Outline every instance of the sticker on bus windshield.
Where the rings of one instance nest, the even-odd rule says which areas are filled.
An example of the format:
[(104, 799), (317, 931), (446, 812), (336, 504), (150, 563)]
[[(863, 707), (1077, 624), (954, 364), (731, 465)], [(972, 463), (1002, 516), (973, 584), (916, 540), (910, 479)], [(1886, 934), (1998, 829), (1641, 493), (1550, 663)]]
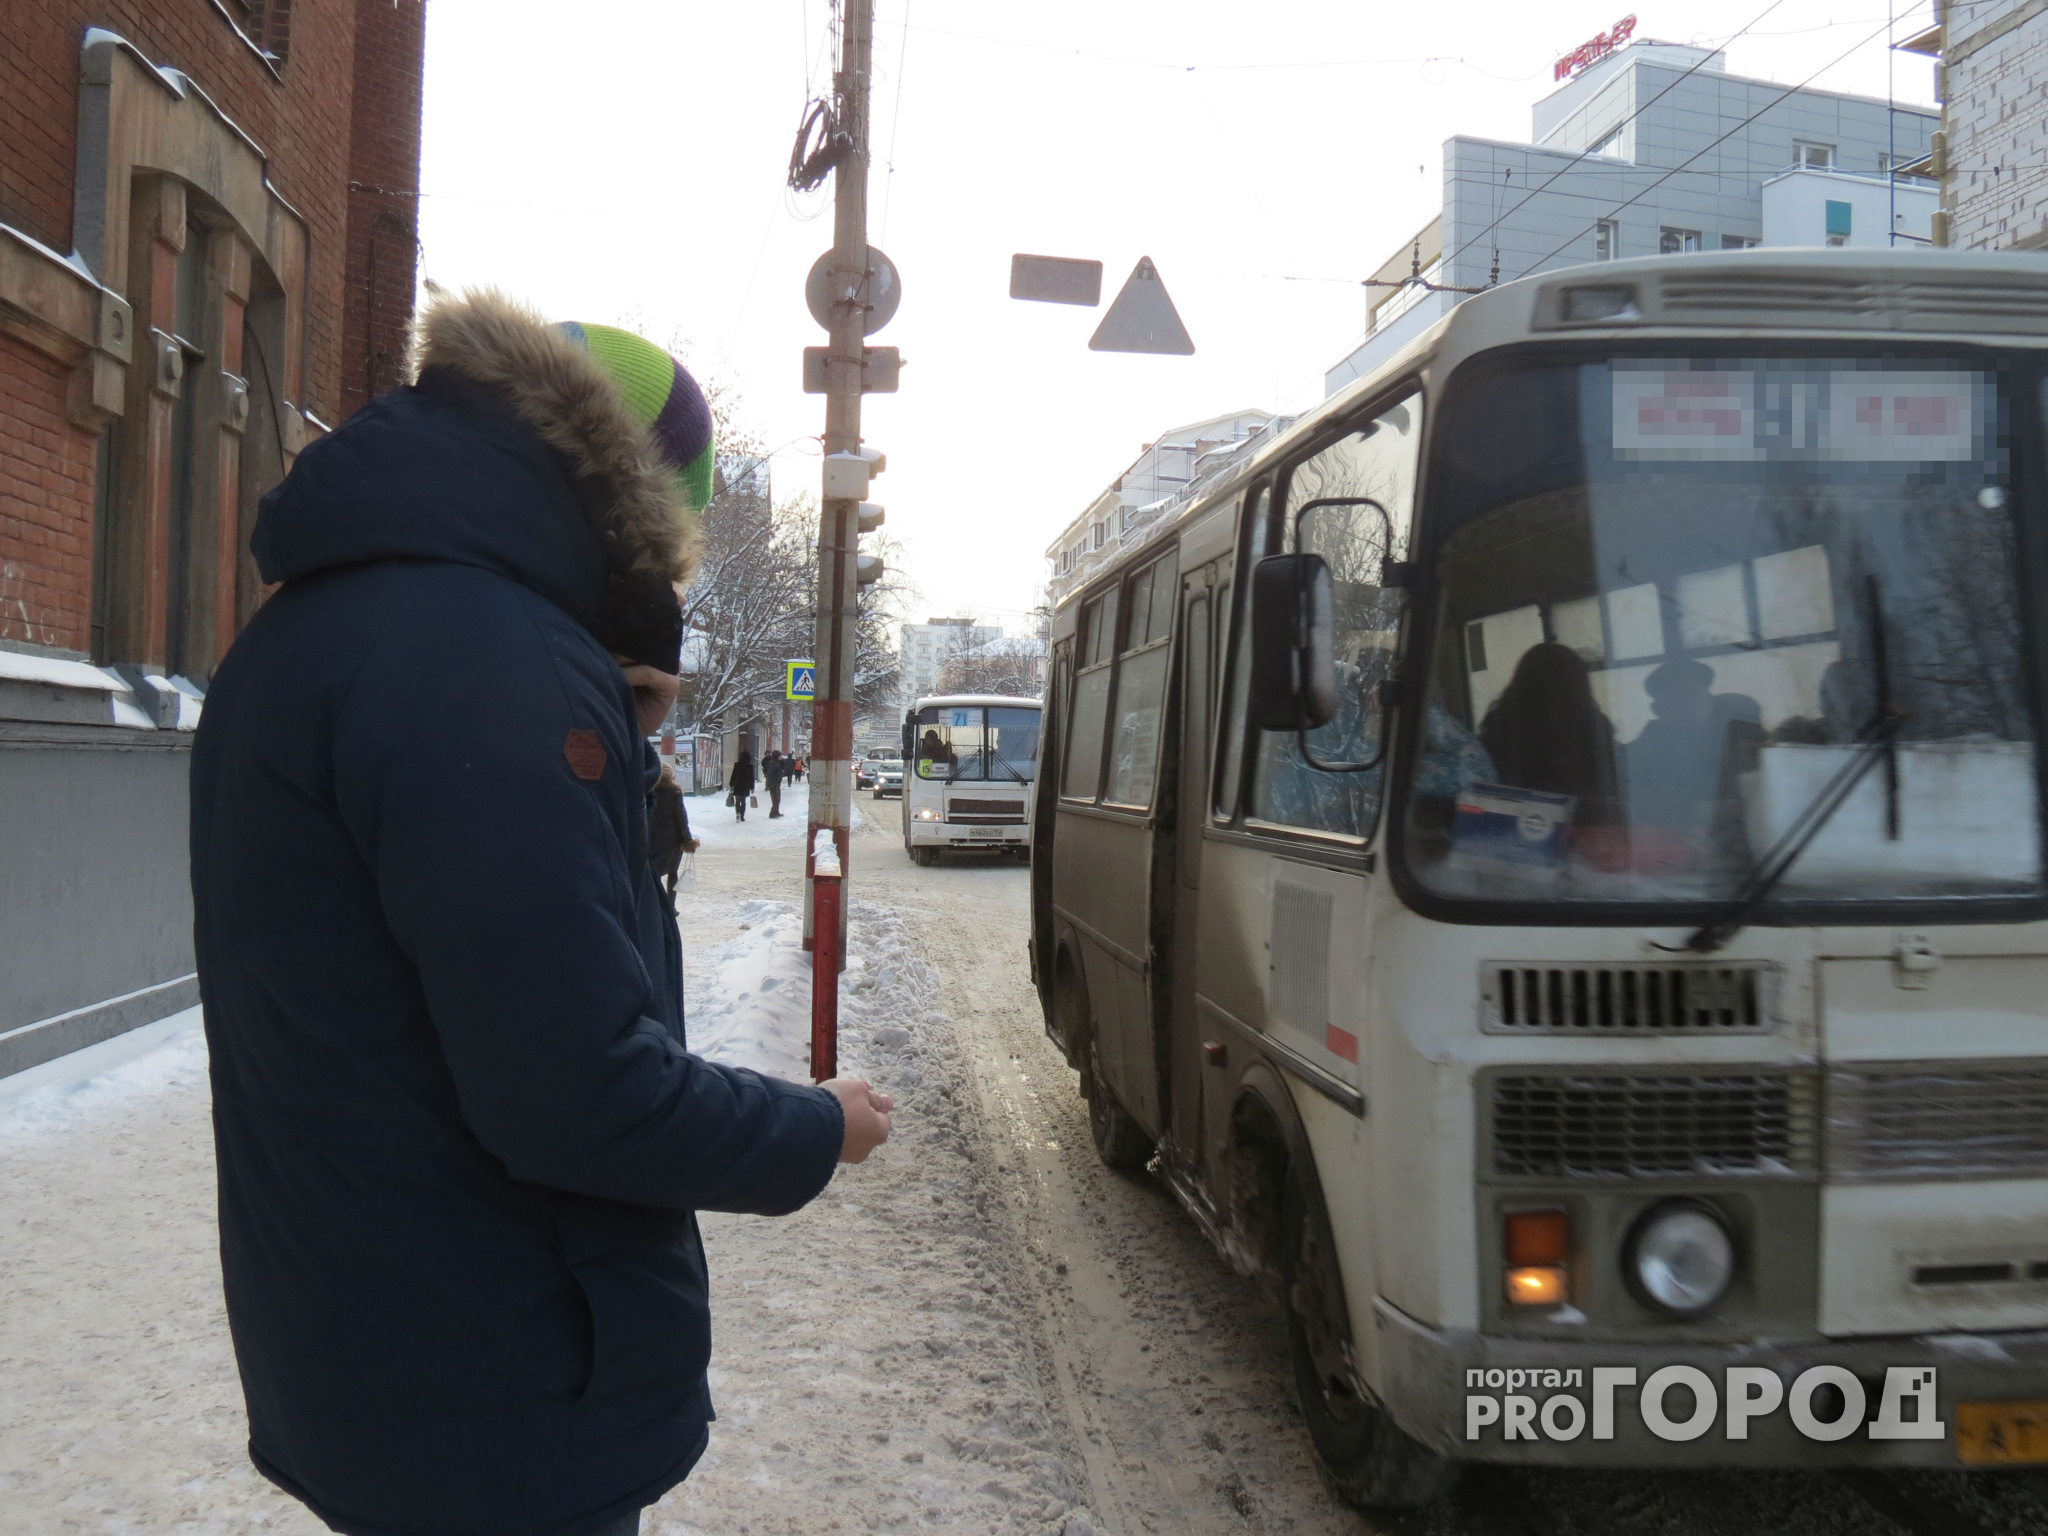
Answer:
[(1885, 371), (1817, 361), (1812, 366), (1700, 369), (1629, 365), (1626, 359), (1612, 365), (1613, 452), (1618, 459), (1651, 461), (1756, 462), (1777, 458), (1872, 462), (1964, 462), (1982, 458), (1978, 374), (1965, 371)]
[(1519, 866), (1555, 869), (1564, 865), (1565, 837), (1576, 802), (1576, 797), (1475, 781), (1460, 792), (1451, 837), (1456, 854)]

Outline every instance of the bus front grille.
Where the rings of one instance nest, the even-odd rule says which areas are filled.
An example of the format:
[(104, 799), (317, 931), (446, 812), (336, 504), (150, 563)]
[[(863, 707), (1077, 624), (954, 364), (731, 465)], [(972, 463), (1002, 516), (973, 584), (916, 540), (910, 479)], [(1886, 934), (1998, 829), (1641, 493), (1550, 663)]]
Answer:
[(945, 802), (949, 820), (984, 818), (1023, 818), (1027, 808), (1026, 802), (1020, 799), (997, 799), (956, 796)]
[(1487, 964), (1482, 971), (1483, 1027), (1487, 1033), (1560, 1033), (1615, 1036), (1675, 1032), (1763, 1031), (1775, 1026), (1776, 969), (1766, 963), (1682, 963), (1552, 965), (1504, 962)]
[(1519, 1070), (1490, 1078), (1491, 1169), (1497, 1177), (1575, 1178), (1709, 1176), (1809, 1177), (1817, 1168), (1816, 1083), (1810, 1074), (1769, 1071), (1750, 1072), (1650, 1073), (1564, 1071), (1540, 1074)]
[(2048, 1175), (2048, 1061), (2027, 1060), (1854, 1063), (1830, 1072), (1827, 1120), (1830, 1177), (1853, 1182)]

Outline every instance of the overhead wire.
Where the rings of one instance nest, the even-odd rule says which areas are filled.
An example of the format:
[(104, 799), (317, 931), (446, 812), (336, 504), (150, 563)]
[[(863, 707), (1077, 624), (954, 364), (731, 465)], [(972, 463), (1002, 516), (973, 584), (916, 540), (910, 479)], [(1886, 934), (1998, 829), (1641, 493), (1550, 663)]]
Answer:
[(907, 35), (911, 25), (909, 20), (911, 0), (905, 0), (895, 68), (895, 91), (893, 101), (889, 146), (885, 160), (886, 168), (882, 214), (877, 242), (886, 245), (895, 171), (894, 157), (900, 124), (903, 83), (907, 53)]

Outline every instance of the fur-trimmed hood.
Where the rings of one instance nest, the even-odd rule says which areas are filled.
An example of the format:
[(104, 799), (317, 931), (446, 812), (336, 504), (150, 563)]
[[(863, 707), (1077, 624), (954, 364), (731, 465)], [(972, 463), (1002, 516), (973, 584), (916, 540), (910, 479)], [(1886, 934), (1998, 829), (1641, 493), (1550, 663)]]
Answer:
[(265, 581), (284, 582), (370, 561), (420, 559), (478, 566), (514, 579), (578, 618), (608, 650), (674, 670), (681, 617), (674, 588), (695, 569), (696, 519), (684, 511), (673, 477), (608, 379), (569, 337), (499, 294), (477, 293), (435, 303), (418, 326), (418, 382), (382, 396), (302, 453), (288, 478), (264, 499), (251, 547)]
[(575, 478), (601, 480), (611, 491), (597, 511), (600, 536), (614, 565), (633, 575), (683, 585), (695, 569), (698, 545), (696, 519), (680, 503), (673, 471), (655, 455), (647, 430), (632, 416), (613, 384), (585, 349), (533, 311), (495, 290), (483, 289), (434, 300), (415, 324), (414, 371), (445, 370), (493, 391), (571, 465)]

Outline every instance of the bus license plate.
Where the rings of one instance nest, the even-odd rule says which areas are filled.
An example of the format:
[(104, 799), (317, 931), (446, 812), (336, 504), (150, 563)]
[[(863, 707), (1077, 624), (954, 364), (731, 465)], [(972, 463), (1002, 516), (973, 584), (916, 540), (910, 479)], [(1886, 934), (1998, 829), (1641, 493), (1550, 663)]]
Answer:
[(2048, 1463), (2048, 1400), (1962, 1403), (1956, 1405), (1956, 1450), (1959, 1461), (1969, 1465), (2012, 1465)]
[(967, 829), (970, 839), (980, 839), (1001, 840), (1006, 834), (1006, 829), (998, 827), (974, 827)]

